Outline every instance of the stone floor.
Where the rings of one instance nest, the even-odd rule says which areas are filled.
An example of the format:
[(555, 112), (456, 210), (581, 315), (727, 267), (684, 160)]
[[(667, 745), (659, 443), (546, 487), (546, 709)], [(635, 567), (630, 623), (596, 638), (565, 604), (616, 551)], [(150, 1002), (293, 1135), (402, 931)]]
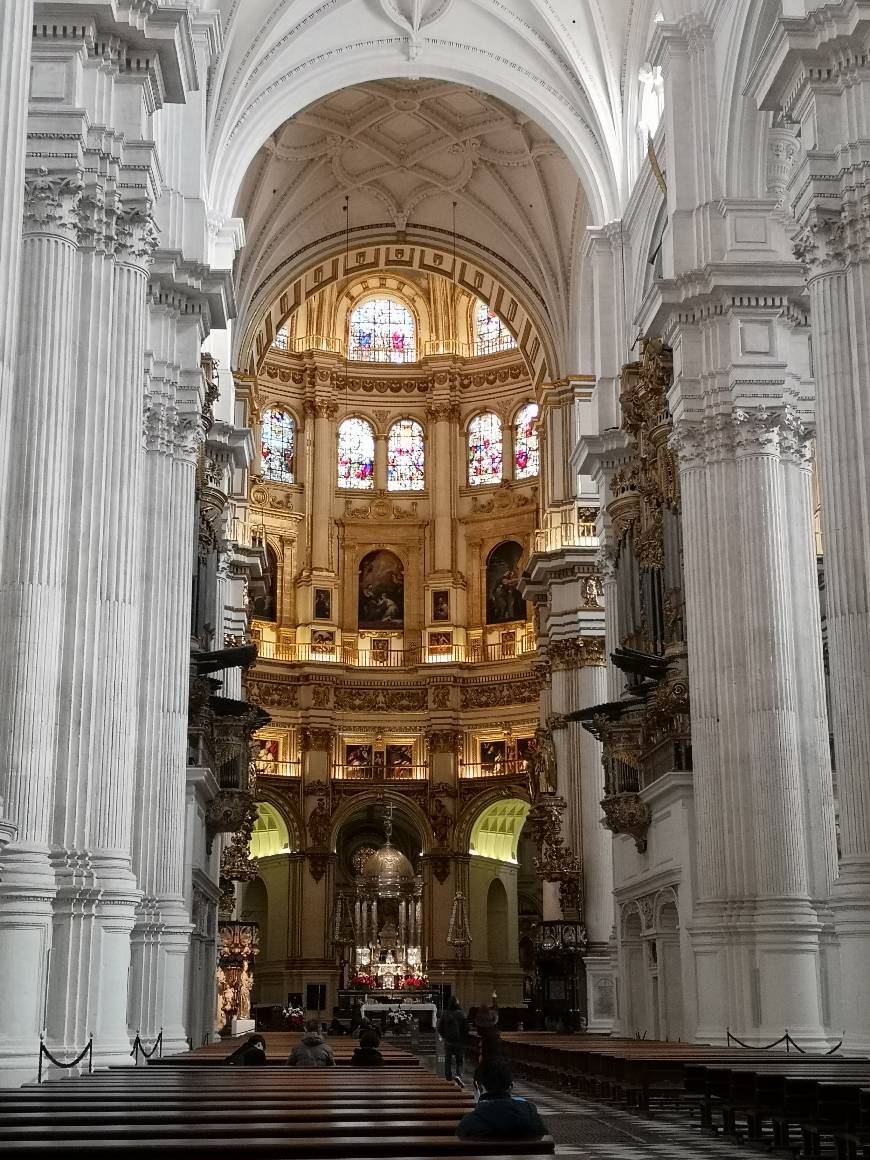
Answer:
[[(752, 1158), (758, 1153), (732, 1142), (714, 1139), (701, 1133), (683, 1113), (657, 1113), (653, 1118), (629, 1112), (609, 1105), (578, 1098), (554, 1089), (517, 1081), (514, 1092), (531, 1100), (536, 1104), (556, 1143), (556, 1156), (574, 1157), (580, 1160), (731, 1160)], [(434, 1055), (424, 1051), (420, 1053), (421, 1062), (431, 1070), (443, 1072)], [(472, 1069), (466, 1067), (464, 1074), (466, 1085), (471, 1086)]]

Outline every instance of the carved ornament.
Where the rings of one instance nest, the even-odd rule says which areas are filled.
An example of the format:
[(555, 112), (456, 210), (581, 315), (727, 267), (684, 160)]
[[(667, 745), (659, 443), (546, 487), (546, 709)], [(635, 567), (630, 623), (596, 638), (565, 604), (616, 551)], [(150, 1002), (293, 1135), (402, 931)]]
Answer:
[(380, 498), (361, 503), (355, 503), (349, 496), (345, 501), (343, 515), (345, 519), (385, 521), (417, 520), (418, 516), (418, 501), (411, 501), (405, 505)]
[(463, 736), (461, 730), (447, 729), (445, 730), (432, 730), (426, 733), (425, 738), (427, 748), (431, 754), (442, 753), (457, 753), (462, 744)]
[(311, 875), (315, 882), (319, 882), (323, 877), (327, 870), (331, 861), (332, 855), (328, 853), (318, 852), (308, 854), (308, 864)]
[(246, 692), (251, 701), (268, 709), (277, 708), (298, 708), (298, 686), (294, 684), (272, 681), (253, 679), (249, 677), (246, 681)]
[(606, 797), (600, 803), (604, 813), (603, 825), (616, 834), (626, 834), (632, 837), (639, 852), (644, 853), (647, 847), (646, 835), (652, 819), (652, 814), (649, 805), (641, 799), (637, 793), (625, 792)]
[(439, 883), (443, 885), (450, 873), (452, 858), (448, 855), (432, 854), (429, 859), (433, 874)]
[(531, 494), (519, 490), (507, 481), (503, 481), (495, 492), (487, 498), (481, 498), (476, 495), (472, 496), (471, 511), (473, 515), (479, 515), (506, 512), (522, 509), (535, 508), (537, 504), (537, 486), (532, 486)]
[(43, 166), (25, 175), (23, 222), (25, 233), (55, 234), (71, 241), (76, 241), (78, 232), (78, 208), (84, 187), (78, 172), (71, 174), (50, 174), (47, 168)]
[(559, 671), (590, 667), (603, 667), (606, 663), (605, 639), (597, 637), (582, 638), (576, 637), (549, 642), (547, 649), (547, 654), (553, 671)]
[(400, 686), (382, 687), (340, 687), (335, 689), (335, 708), (339, 710), (363, 712), (398, 712), (421, 711), (427, 709), (428, 693), (427, 688), (404, 687)]
[(529, 703), (537, 701), (540, 694), (540, 678), (536, 675), (530, 675), (527, 679), (485, 684), (463, 686), (461, 693), (461, 705), (463, 709), (496, 708)]
[(334, 732), (331, 728), (303, 727), (300, 736), (301, 748), (303, 752), (320, 751), (329, 753), (332, 749), (334, 738)]

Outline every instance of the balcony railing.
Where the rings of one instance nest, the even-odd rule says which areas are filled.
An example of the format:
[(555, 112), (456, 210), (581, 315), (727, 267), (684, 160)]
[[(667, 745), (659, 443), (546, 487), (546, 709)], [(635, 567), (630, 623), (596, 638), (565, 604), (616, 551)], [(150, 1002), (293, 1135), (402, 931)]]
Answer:
[(579, 522), (566, 522), (546, 528), (535, 530), (535, 551), (539, 553), (555, 552), (569, 547), (584, 547), (595, 548), (599, 547), (599, 541), (594, 523)]
[(262, 760), (256, 757), (254, 764), (257, 776), (274, 777), (299, 778), (302, 773), (301, 761), (292, 761)]
[(266, 543), (266, 528), (262, 522), (255, 522), (239, 516), (233, 516), (230, 521), (229, 538), (235, 543), (242, 547), (262, 548)]
[(530, 762), (525, 759), (508, 759), (502, 762), (488, 763), (464, 763), (460, 765), (459, 776), (464, 779), (481, 779), (499, 777), (519, 777), (528, 778), (531, 772)]
[(427, 780), (429, 776), (429, 767), (425, 765), (399, 766), (390, 766), (373, 764), (357, 766), (342, 764), (334, 764), (332, 771), (332, 776), (334, 780), (371, 781), (410, 781)]
[(512, 660), (535, 652), (537, 646), (533, 635), (518, 637), (517, 641), (491, 643), (475, 642), (466, 646), (435, 646), (430, 648), (415, 646), (404, 649), (386, 649), (382, 650), (332, 643), (297, 643), (283, 644), (267, 641), (257, 641), (259, 659), (292, 663), (328, 663), (368, 669), (403, 668), (434, 664), (471, 663), (494, 663)]

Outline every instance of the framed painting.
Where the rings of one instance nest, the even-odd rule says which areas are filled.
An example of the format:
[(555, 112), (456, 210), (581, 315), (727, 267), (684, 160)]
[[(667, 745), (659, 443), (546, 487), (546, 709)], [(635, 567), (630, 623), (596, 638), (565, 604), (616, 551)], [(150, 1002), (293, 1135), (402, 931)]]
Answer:
[(332, 593), (330, 589), (314, 588), (314, 619), (329, 621), (332, 619)]
[(432, 595), (432, 621), (436, 623), (439, 622), (449, 622), (450, 618), (450, 594), (449, 590), (433, 590)]
[(387, 744), (386, 749), (386, 765), (389, 776), (396, 778), (408, 778), (412, 777), (413, 759), (413, 744)]
[(366, 777), (372, 775), (373, 763), (373, 750), (371, 745), (353, 744), (348, 743), (345, 747), (345, 768), (349, 775)]
[(481, 770), (484, 775), (500, 775), (505, 772), (506, 752), (506, 742), (502, 740), (488, 740), (480, 742), (480, 751), (479, 751)]

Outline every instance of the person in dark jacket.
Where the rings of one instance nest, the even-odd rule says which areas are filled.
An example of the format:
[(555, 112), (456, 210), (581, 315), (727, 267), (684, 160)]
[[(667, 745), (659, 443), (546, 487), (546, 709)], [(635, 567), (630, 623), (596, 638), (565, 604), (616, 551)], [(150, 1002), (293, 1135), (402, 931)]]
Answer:
[(444, 1043), (445, 1053), (444, 1073), (447, 1080), (455, 1080), (459, 1087), (464, 1087), (462, 1076), (464, 1057), (464, 1049), (468, 1026), (466, 1016), (462, 1009), (456, 996), (452, 996), (437, 1023), (436, 1028)]
[(290, 1066), (305, 1068), (322, 1068), (335, 1066), (335, 1061), (331, 1050), (326, 1044), (321, 1034), (319, 1020), (308, 1020), (305, 1025), (305, 1033), (300, 1041), (295, 1047), (288, 1060)]
[(384, 1065), (383, 1055), (379, 1050), (379, 1037), (374, 1031), (364, 1030), (360, 1033), (359, 1045), (354, 1051), (350, 1061), (352, 1066), (367, 1067), (378, 1067)]
[(484, 1004), (477, 1009), (474, 1022), (479, 1039), (480, 1049), (480, 1061), (504, 1056), (498, 1024), (498, 1011), (496, 1007)]
[(241, 1066), (261, 1066), (267, 1063), (265, 1039), (260, 1035), (252, 1035), (238, 1048), (226, 1058), (225, 1063), (230, 1065)]
[(351, 1009), (351, 1020), (350, 1018), (351, 1034), (357, 1034), (364, 1018), (362, 1011), (362, 1007), (358, 999), (354, 999)]
[(511, 1095), (512, 1078), (508, 1062), (502, 1058), (493, 1058), (480, 1063), (475, 1072), (475, 1084), (480, 1092), (479, 1100), (474, 1110), (460, 1120), (456, 1132), (458, 1137), (464, 1139), (538, 1139), (547, 1134), (547, 1129), (533, 1102)]

